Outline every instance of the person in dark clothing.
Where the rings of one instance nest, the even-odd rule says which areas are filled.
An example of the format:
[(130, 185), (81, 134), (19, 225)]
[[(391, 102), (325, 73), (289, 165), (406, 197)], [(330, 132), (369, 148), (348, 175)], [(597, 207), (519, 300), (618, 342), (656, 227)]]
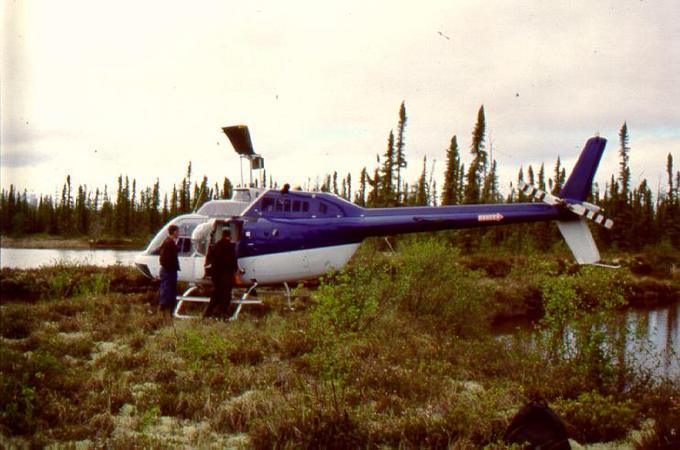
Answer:
[(230, 238), (230, 231), (226, 228), (222, 233), (221, 239), (214, 246), (209, 249), (209, 254), (206, 260), (210, 265), (210, 273), (213, 283), (213, 291), (208, 305), (204, 313), (204, 317), (212, 317), (222, 314), (226, 315), (229, 308), (232, 296), (232, 290), (234, 283), (234, 274), (237, 267), (235, 251), (235, 247)]
[(521, 408), (512, 420), (507, 430), (503, 439), (506, 443), (528, 445), (521, 448), (543, 449), (550, 450), (571, 450), (569, 440), (565, 426), (554, 411), (541, 399), (536, 399)]
[(159, 309), (162, 311), (172, 312), (175, 306), (177, 294), (177, 273), (180, 269), (179, 265), (177, 241), (179, 236), (179, 228), (175, 225), (171, 225), (168, 229), (168, 236), (163, 243), (160, 250), (160, 292)]

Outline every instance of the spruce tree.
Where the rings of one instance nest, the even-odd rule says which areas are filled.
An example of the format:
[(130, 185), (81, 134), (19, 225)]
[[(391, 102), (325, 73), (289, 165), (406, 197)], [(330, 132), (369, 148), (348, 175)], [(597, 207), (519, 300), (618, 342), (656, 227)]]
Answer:
[(394, 135), (392, 130), (391, 130), (388, 137), (387, 148), (383, 157), (383, 165), (381, 169), (381, 185), (382, 189), (379, 196), (379, 201), (382, 206), (392, 206), (394, 199), (394, 191), (395, 193), (393, 178), (394, 180), (395, 162)]
[(520, 167), (517, 178), (518, 191), (517, 200), (519, 203), (528, 201), (525, 195), (522, 190), (519, 189), (519, 185), (520, 187), (524, 181), (524, 175), (523, 168), (521, 165)]
[(366, 167), (363, 168), (360, 174), (359, 186), (359, 190), (356, 195), (355, 202), (356, 203), (361, 206), (366, 206), (366, 193), (369, 176)]
[(565, 169), (561, 165), (561, 160), (558, 154), (556, 163), (554, 169), (553, 180), (554, 180), (551, 191), (553, 195), (559, 195), (560, 192), (566, 180), (566, 173)]
[(442, 205), (454, 205), (458, 203), (459, 198), (459, 194), (458, 190), (459, 186), (460, 166), (460, 153), (457, 141), (457, 137), (455, 134), (451, 139), (449, 147), (447, 150), (446, 159), (446, 168), (444, 184), (442, 195)]
[(627, 205), (629, 200), (628, 198), (630, 190), (630, 182), (631, 174), (629, 164), (629, 155), (630, 151), (628, 129), (625, 121), (619, 132), (620, 147), (619, 150), (620, 162), (619, 181), (621, 185), (620, 194), (622, 197), (624, 205)]
[(226, 177), (225, 176), (222, 185), (221, 198), (224, 199), (229, 199), (232, 197), (233, 193), (233, 186), (230, 180)]
[(402, 201), (401, 196), (401, 184), (402, 180), (401, 175), (401, 170), (407, 168), (407, 163), (405, 155), (405, 131), (407, 120), (405, 105), (403, 100), (399, 112), (399, 120), (397, 130), (395, 163), (396, 175), (396, 203), (400, 205)]
[(544, 191), (546, 190), (545, 174), (545, 170), (544, 165), (542, 162), (538, 173), (538, 188)]
[(423, 167), (421, 175), (418, 181), (416, 193), (415, 198), (415, 204), (419, 206), (426, 206), (429, 202), (428, 190), (427, 167), (427, 158), (425, 155), (423, 158)]
[(480, 203), (481, 197), (482, 177), (486, 170), (485, 135), (486, 125), (485, 120), (484, 108), (482, 104), (478, 112), (477, 121), (472, 134), (472, 142), (470, 150), (472, 155), (472, 160), (466, 177), (465, 196), (465, 204)]

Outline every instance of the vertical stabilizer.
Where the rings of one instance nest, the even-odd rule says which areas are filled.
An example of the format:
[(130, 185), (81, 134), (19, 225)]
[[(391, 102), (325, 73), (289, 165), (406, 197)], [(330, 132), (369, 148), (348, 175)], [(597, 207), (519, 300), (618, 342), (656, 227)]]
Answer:
[(606, 139), (599, 137), (593, 137), (588, 140), (576, 164), (562, 190), (559, 196), (563, 199), (569, 199), (582, 201), (586, 200), (591, 191), (592, 183), (606, 144)]

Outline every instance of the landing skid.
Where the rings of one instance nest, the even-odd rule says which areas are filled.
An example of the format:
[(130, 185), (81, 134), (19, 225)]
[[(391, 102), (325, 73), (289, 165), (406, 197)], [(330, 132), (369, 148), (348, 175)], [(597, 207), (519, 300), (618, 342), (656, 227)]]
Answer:
[[(173, 312), (174, 317), (180, 319), (196, 319), (202, 317), (199, 315), (183, 314), (182, 310), (185, 303), (209, 303), (210, 297), (191, 295), (200, 287), (197, 285), (191, 285), (181, 296), (177, 296), (176, 306)], [(256, 282), (241, 294), (241, 298), (232, 299), (230, 303), (238, 306), (228, 320), (233, 321), (237, 319), (244, 305), (264, 305), (263, 301), (253, 297), (253, 292), (259, 284)], [(293, 310), (291, 303), (291, 292), (288, 285), (285, 281), (283, 284), (288, 309)]]

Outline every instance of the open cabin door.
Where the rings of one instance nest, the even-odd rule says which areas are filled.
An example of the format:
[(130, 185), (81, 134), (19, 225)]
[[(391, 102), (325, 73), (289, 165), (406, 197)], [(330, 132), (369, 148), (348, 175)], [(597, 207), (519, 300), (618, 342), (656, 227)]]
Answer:
[(237, 217), (227, 219), (213, 219), (198, 226), (191, 235), (195, 250), (192, 267), (194, 278), (198, 283), (201, 279), (205, 279), (205, 263), (208, 250), (221, 238), (222, 234), (225, 230), (229, 232), (231, 240), (236, 244), (239, 242), (243, 231), (243, 220)]

